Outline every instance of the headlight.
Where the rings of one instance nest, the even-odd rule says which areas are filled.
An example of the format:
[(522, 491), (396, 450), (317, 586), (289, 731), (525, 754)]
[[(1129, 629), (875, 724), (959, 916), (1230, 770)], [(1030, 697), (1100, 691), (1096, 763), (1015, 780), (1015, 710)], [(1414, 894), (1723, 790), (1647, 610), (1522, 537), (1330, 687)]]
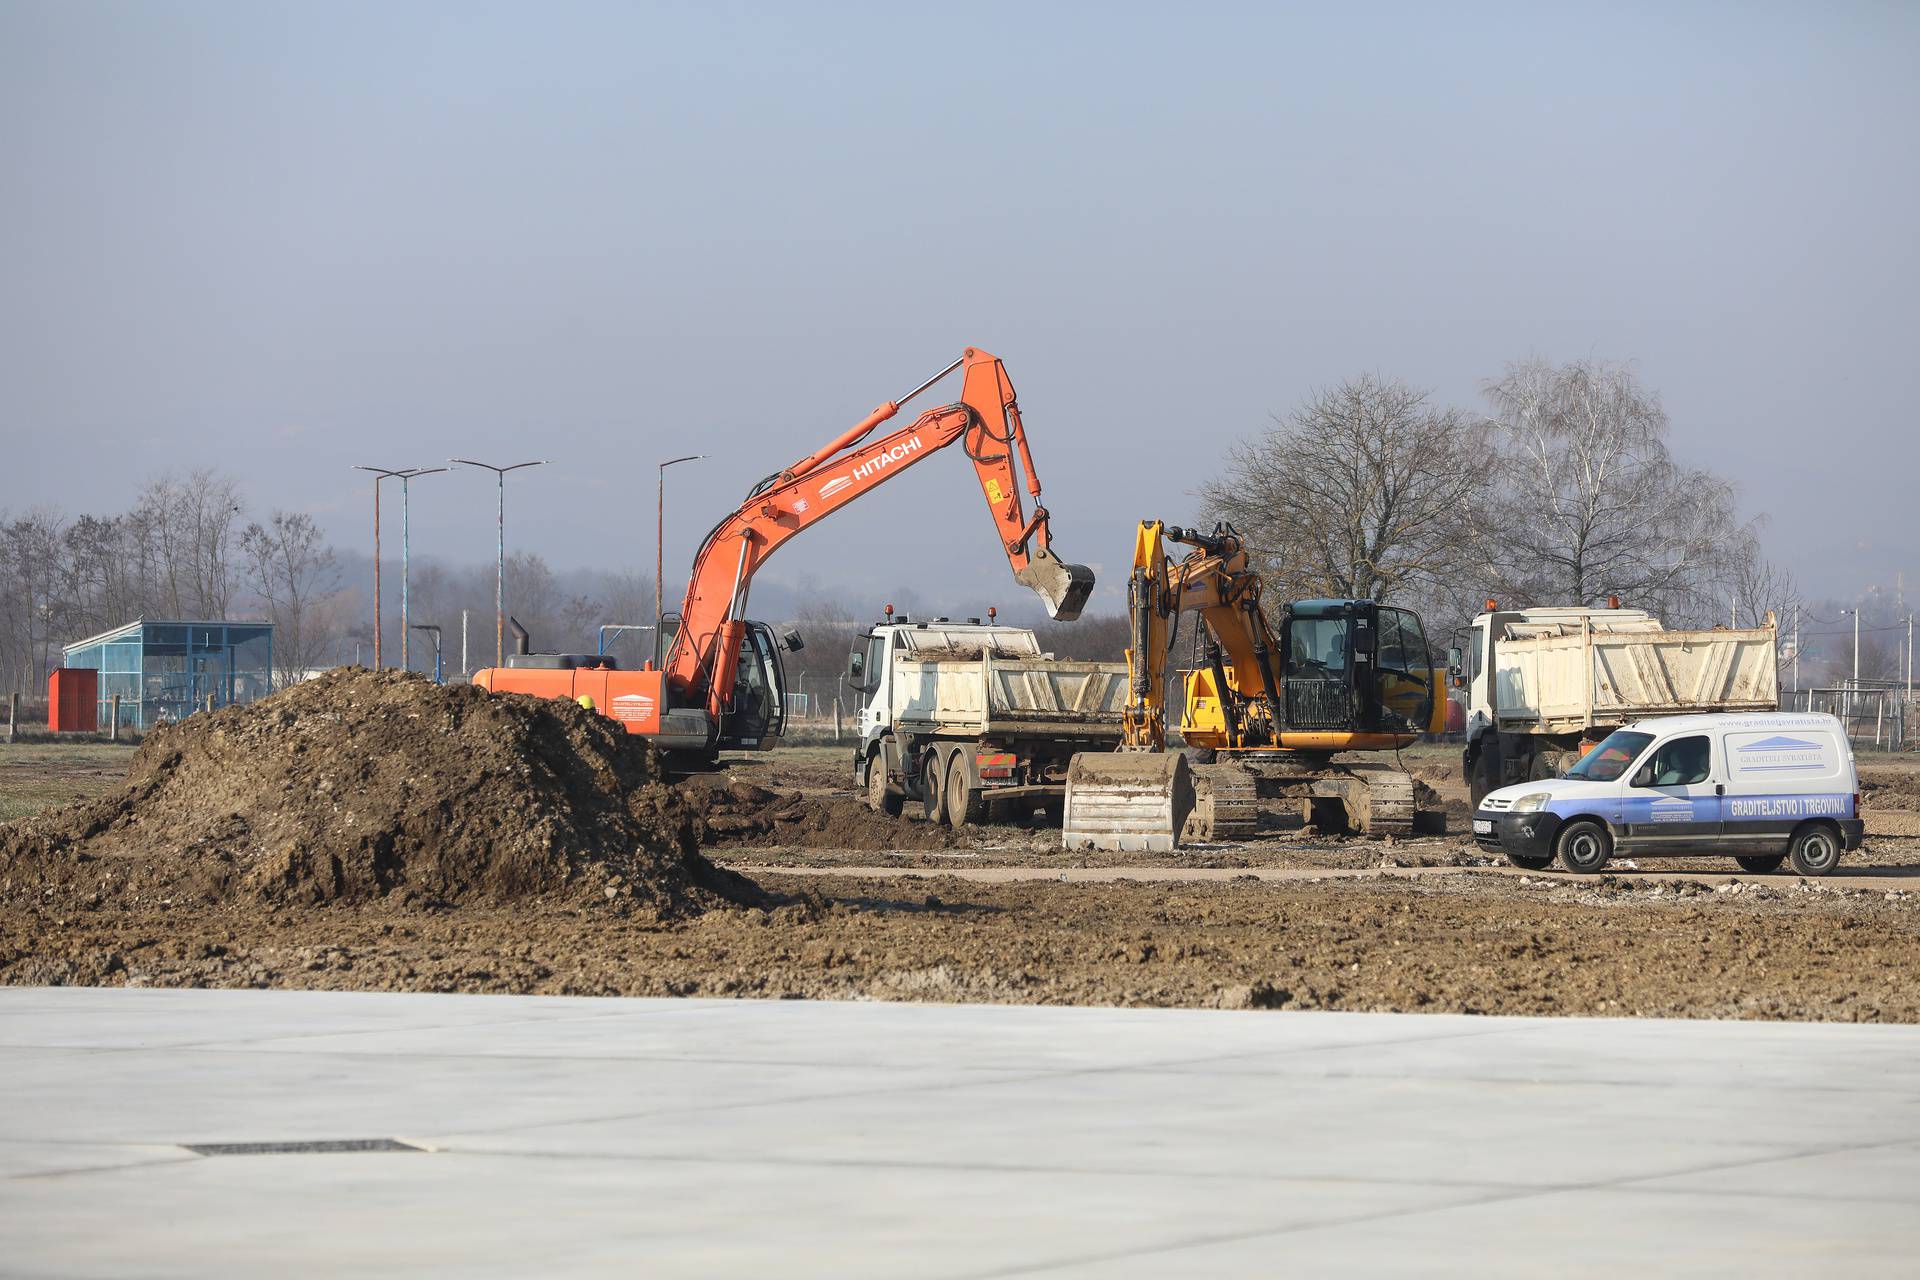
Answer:
[(1551, 793), (1540, 792), (1528, 794), (1518, 799), (1512, 806), (1512, 812), (1527, 813), (1539, 811), (1552, 797)]

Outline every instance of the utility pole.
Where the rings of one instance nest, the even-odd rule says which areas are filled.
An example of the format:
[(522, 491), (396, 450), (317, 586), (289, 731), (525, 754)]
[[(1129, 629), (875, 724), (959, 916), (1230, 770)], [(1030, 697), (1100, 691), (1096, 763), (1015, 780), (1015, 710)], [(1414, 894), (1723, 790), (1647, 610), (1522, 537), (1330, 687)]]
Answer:
[(408, 492), (408, 481), (416, 476), (447, 471), (445, 467), (422, 467), (395, 469), (365, 466), (354, 468), (375, 474), (375, 629), (374, 633), (375, 669), (382, 666), (381, 647), (380, 526), (379, 485), (383, 479), (396, 478), (401, 481), (403, 492), (403, 547), (402, 626), (403, 667), (410, 669), (410, 621), (408, 591), (410, 530)]
[(449, 462), (493, 471), (497, 477), (498, 511), (496, 598), (496, 666), (504, 665), (504, 629), (506, 612), (504, 606), (504, 476), (510, 471), (546, 464), (552, 460), (533, 460), (503, 467), (471, 460), (453, 458)]
[(664, 473), (667, 467), (685, 462), (704, 459), (708, 455), (689, 455), (658, 463), (656, 562), (656, 609), (654, 635), (655, 667), (664, 666), (664, 654), (662, 646), (663, 608), (664, 514)]

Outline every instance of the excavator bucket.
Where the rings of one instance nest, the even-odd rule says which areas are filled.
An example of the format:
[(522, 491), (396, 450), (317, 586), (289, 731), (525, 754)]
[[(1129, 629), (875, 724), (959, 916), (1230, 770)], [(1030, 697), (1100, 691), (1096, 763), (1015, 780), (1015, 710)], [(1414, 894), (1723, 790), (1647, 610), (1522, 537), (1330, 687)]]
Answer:
[(1046, 602), (1050, 618), (1059, 621), (1077, 620), (1095, 585), (1093, 571), (1085, 566), (1063, 562), (1046, 549), (1034, 549), (1026, 567), (1016, 572), (1016, 579), (1040, 595)]
[(1073, 756), (1068, 771), (1063, 829), (1063, 848), (1121, 851), (1168, 852), (1174, 849), (1196, 801), (1192, 773), (1185, 756), (1177, 752), (1124, 752), (1082, 753)]

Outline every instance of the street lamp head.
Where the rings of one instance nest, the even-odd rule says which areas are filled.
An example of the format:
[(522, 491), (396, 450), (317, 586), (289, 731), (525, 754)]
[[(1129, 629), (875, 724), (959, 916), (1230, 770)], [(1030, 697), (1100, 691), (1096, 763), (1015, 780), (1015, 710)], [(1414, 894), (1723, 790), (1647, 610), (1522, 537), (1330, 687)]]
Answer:
[(378, 479), (397, 478), (406, 480), (417, 476), (447, 471), (448, 467), (417, 467), (394, 469), (360, 465), (356, 464), (353, 468), (376, 474)]
[(548, 464), (553, 460), (532, 460), (504, 466), (500, 466), (475, 460), (456, 458), (448, 458), (450, 463), (475, 467), (492, 471), (500, 475), (523, 468)]
[(706, 459), (710, 455), (687, 455), (658, 463), (658, 467), (662, 470), (669, 466), (688, 461)]

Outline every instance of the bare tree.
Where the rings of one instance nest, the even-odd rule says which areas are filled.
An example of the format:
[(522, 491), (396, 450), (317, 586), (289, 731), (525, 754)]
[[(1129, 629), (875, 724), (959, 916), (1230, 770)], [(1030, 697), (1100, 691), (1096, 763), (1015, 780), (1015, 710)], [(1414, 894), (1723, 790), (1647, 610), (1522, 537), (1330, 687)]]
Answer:
[(1485, 472), (1477, 428), (1464, 414), (1430, 406), (1426, 392), (1366, 374), (1318, 392), (1261, 436), (1232, 447), (1224, 471), (1201, 493), (1206, 519), (1229, 521), (1244, 535), (1277, 589), (1274, 599), (1317, 595), (1382, 599), (1415, 595), (1456, 579), (1471, 550), (1472, 515), (1479, 505)]
[(1746, 535), (1734, 518), (1733, 487), (1716, 475), (1676, 464), (1665, 444), (1668, 420), (1656, 394), (1642, 388), (1625, 365), (1590, 360), (1555, 366), (1537, 359), (1511, 365), (1486, 391), (1494, 408), (1496, 495), (1482, 510), (1484, 562), (1491, 589), (1516, 603), (1597, 604), (1614, 592), (1670, 615), (1670, 623), (1711, 623), (1712, 580)]
[(233, 559), (238, 521), (243, 508), (235, 481), (211, 469), (198, 469), (182, 479), (169, 474), (149, 483), (141, 494), (131, 519), (147, 544), (143, 549), (144, 570), (164, 589), (158, 602), (171, 618), (225, 619), (235, 586)]
[(314, 521), (304, 513), (277, 511), (264, 524), (250, 523), (239, 537), (248, 585), (266, 606), (275, 627), (274, 647), (277, 683), (282, 685), (301, 678), (308, 669), (320, 664), (337, 643), (336, 621), (327, 606), (340, 585), (335, 556)]
[(62, 538), (64, 521), (57, 512), (43, 507), (12, 519), (0, 518), (0, 680), (8, 691), (21, 691), (34, 698), (52, 663), (52, 651), (61, 629), (71, 624), (62, 589), (65, 572)]

